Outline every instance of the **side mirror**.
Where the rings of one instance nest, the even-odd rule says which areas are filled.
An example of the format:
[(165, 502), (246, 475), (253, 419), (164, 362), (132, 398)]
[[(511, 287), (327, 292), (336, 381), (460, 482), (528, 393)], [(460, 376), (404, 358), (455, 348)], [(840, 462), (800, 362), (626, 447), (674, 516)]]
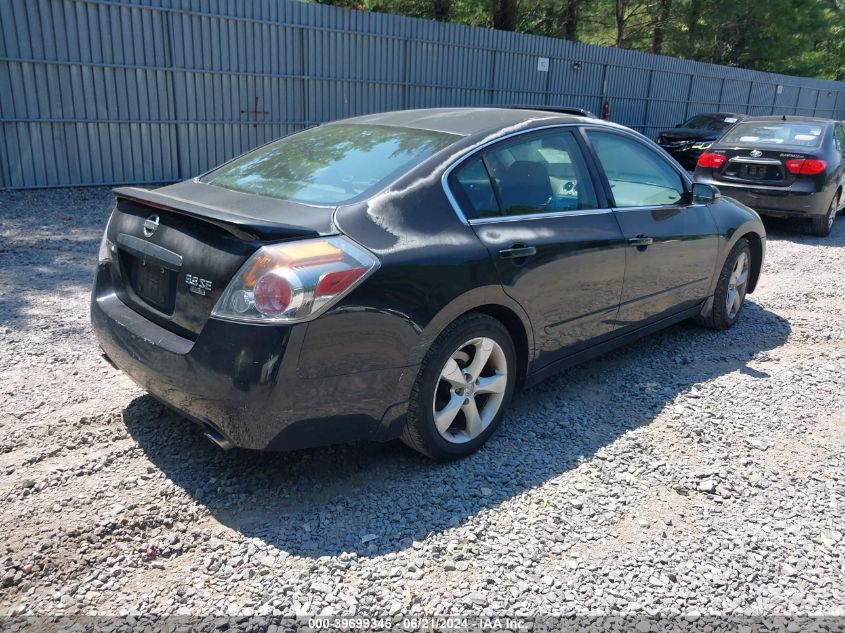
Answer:
[(710, 204), (716, 202), (721, 198), (721, 194), (718, 188), (712, 185), (701, 183), (693, 183), (692, 188), (692, 199), (693, 203), (706, 204)]

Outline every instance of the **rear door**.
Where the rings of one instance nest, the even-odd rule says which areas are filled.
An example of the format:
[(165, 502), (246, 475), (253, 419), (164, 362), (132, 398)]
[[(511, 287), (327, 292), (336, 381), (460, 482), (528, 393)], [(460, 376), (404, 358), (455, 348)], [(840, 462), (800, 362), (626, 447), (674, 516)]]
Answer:
[(493, 258), (505, 291), (523, 306), (531, 318), (538, 355), (534, 366), (539, 368), (614, 333), (624, 277), (626, 243), (615, 218), (602, 196), (598, 195), (579, 140), (572, 129), (556, 128), (551, 130), (522, 134), (494, 145), (472, 156), (451, 173), (448, 183), (463, 213)]
[(689, 308), (706, 297), (716, 264), (718, 247), (717, 228), (706, 205), (688, 203), (687, 186), (678, 169), (645, 143), (623, 132), (592, 129), (587, 131), (587, 136), (606, 177), (605, 184), (612, 197), (613, 210), (627, 243), (627, 264), (619, 316), (620, 325), (626, 328), (638, 327)]

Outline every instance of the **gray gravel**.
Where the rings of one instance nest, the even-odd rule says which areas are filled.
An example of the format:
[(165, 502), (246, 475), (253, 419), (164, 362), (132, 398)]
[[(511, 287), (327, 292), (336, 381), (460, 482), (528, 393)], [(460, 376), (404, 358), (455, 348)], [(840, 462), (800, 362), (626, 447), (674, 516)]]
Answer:
[(89, 189), (0, 193), (0, 569), (0, 615), (79, 614), (277, 615), (316, 614), (399, 616), (454, 613), (527, 616), (566, 614), (816, 614), (845, 615), (845, 380), (845, 219), (826, 240), (790, 232), (784, 224), (770, 224), (769, 256), (761, 286), (748, 303), (740, 324), (728, 333), (713, 333), (684, 324), (545, 382), (517, 399), (500, 433), (477, 455), (456, 464), (434, 465), (399, 444), (345, 446), (278, 455), (218, 451), (194, 426), (170, 413), (99, 358), (88, 324), (88, 293), (100, 232), (111, 204), (108, 189)]

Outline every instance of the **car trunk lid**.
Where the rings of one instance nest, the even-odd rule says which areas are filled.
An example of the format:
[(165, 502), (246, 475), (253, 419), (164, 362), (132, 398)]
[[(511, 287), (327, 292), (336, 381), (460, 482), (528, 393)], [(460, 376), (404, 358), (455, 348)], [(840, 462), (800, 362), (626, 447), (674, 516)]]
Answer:
[(113, 243), (112, 274), (116, 293), (125, 304), (171, 331), (192, 339), (198, 335), (227, 284), (251, 254), (264, 243), (306, 238), (336, 233), (332, 220), (333, 207), (318, 207), (227, 190), (201, 183), (189, 182), (154, 190), (129, 187), (115, 189), (116, 205), (107, 230), (108, 239)]
[(715, 151), (727, 157), (727, 161), (719, 168), (714, 170), (714, 174), (717, 178), (727, 182), (745, 183), (754, 185), (787, 187), (794, 183), (797, 176), (786, 168), (786, 161), (808, 157), (799, 150), (791, 151), (787, 148), (765, 149), (750, 147), (732, 147)]

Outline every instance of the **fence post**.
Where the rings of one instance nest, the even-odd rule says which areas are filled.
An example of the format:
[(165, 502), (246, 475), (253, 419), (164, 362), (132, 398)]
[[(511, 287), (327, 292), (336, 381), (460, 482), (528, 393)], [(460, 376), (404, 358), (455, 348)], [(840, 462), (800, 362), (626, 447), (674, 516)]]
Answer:
[(491, 73), (489, 86), (490, 86), (489, 90), (490, 94), (489, 105), (495, 105), (495, 86), (496, 76), (497, 58), (499, 51), (495, 47), (492, 51)]
[(409, 109), (410, 78), (410, 62), (409, 58), (410, 40), (405, 38), (403, 46), (404, 63), (403, 74), (403, 109)]
[(176, 102), (175, 97), (175, 61), (173, 53), (173, 48), (175, 40), (175, 33), (173, 23), (173, 14), (167, 11), (163, 16), (167, 26), (167, 34), (164, 55), (165, 63), (168, 80), (166, 83), (170, 93), (168, 101), (169, 110), (174, 122), (170, 125), (171, 139), (175, 147), (171, 153), (171, 159), (175, 158), (175, 165), (169, 171), (170, 175), (179, 180), (185, 178), (182, 168), (181, 147), (179, 140), (179, 128)]
[(694, 74), (689, 74), (689, 81), (686, 100), (685, 107), (684, 118), (684, 122), (689, 119), (689, 112), (692, 93), (695, 76)]
[(646, 96), (645, 108), (644, 108), (642, 128), (641, 132), (645, 135), (648, 128), (649, 113), (651, 100), (652, 83), (654, 70), (649, 68)]

